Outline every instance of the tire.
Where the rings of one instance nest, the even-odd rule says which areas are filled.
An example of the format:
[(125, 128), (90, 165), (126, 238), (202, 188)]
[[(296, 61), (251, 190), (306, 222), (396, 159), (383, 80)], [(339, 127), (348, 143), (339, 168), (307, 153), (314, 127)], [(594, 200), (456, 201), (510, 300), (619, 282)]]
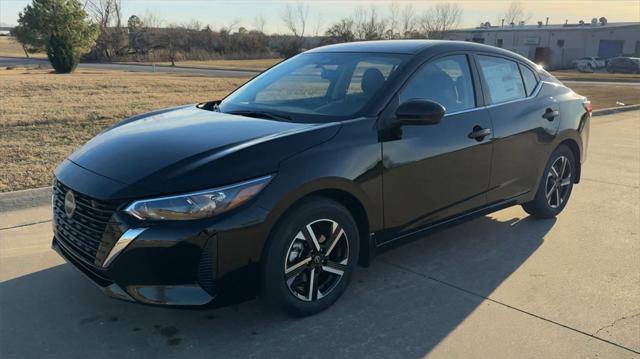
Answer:
[(343, 293), (347, 287), (357, 262), (360, 242), (357, 225), (349, 211), (339, 203), (322, 197), (312, 197), (296, 206), (286, 213), (274, 230), (267, 247), (262, 274), (262, 294), (269, 305), (296, 316), (307, 316), (320, 312), (332, 305)]
[[(538, 188), (534, 200), (522, 205), (523, 209), (529, 214), (538, 218), (552, 218), (558, 215), (565, 207), (570, 197), (574, 183), (576, 167), (576, 160), (572, 151), (566, 145), (561, 145), (551, 155), (546, 165)], [(566, 166), (562, 172), (563, 165)]]

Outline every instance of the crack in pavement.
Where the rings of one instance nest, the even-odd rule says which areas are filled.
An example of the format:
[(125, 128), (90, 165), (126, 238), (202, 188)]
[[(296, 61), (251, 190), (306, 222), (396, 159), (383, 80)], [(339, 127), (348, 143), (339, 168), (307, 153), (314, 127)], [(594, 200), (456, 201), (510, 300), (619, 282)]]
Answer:
[(594, 336), (598, 334), (598, 333), (602, 331), (606, 331), (608, 333), (606, 334), (611, 334), (607, 329), (614, 327), (619, 321), (630, 319), (640, 316), (640, 312), (638, 313), (626, 316), (623, 316), (615, 320), (609, 324), (604, 326), (600, 328), (593, 334)]
[(640, 186), (637, 186), (619, 183), (612, 182), (594, 179), (581, 177), (583, 178), (580, 179), (583, 180), (597, 183), (613, 185), (621, 186), (629, 188), (637, 189), (640, 188)]
[(0, 231), (7, 230), (34, 225), (50, 222), (52, 221), (50, 218), (49, 220), (45, 220), (34, 222), (23, 224), (13, 226), (5, 227), (0, 228)]
[[(547, 322), (564, 328), (597, 340), (617, 347), (636, 354), (640, 354), (640, 352), (611, 341), (570, 326), (541, 316), (513, 306), (461, 287), (437, 278), (429, 276), (398, 264), (394, 263), (378, 258), (377, 261), (395, 267), (423, 278), (424, 279), (433, 281), (457, 290), (473, 296), (478, 297), (499, 305), (519, 312)], [(635, 315), (640, 315), (639, 313)]]

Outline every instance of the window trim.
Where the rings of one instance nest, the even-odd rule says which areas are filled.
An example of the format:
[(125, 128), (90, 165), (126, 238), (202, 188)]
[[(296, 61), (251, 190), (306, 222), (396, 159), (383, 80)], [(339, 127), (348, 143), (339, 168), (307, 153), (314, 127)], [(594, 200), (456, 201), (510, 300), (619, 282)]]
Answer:
[(488, 109), (504, 105), (515, 103), (517, 102), (529, 100), (536, 97), (539, 93), (544, 84), (547, 84), (555, 86), (563, 86), (558, 84), (542, 80), (543, 81), (539, 81), (531, 96), (526, 97), (499, 103), (495, 104), (487, 104), (477, 107), (470, 109), (453, 112), (449, 113), (445, 113), (444, 117), (465, 113), (480, 110)]
[(524, 65), (519, 62), (517, 62), (519, 72), (521, 76), (523, 83), (525, 91), (525, 93), (527, 93), (527, 97), (526, 95), (525, 98), (531, 96), (529, 95), (528, 94), (527, 87), (525, 79), (522, 68), (524, 67), (532, 73), (536, 82), (536, 86), (534, 86), (532, 93), (534, 92), (540, 82), (540, 81), (537, 76), (535, 71), (531, 70), (529, 67)]

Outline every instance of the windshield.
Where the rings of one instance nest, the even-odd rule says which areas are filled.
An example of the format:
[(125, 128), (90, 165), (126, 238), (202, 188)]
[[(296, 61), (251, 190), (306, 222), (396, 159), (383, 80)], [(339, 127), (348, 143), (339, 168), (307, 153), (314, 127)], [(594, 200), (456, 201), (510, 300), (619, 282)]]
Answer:
[(392, 76), (408, 56), (400, 54), (361, 53), (308, 53), (299, 55), (282, 63), (260, 75), (224, 99), (217, 107), (221, 112), (243, 114), (293, 120), (330, 121), (347, 118), (361, 111), (384, 86), (386, 81)]

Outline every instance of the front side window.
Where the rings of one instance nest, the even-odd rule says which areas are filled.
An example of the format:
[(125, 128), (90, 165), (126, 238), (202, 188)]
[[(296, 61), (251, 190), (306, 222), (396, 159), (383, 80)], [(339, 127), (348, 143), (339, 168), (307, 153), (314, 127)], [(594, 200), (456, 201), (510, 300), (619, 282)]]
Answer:
[(522, 78), (516, 62), (496, 57), (484, 56), (478, 56), (479, 63), (485, 83), (488, 89), (492, 105), (526, 97), (525, 90)]
[(378, 93), (383, 90), (390, 76), (394, 74), (409, 56), (401, 54), (361, 53), (306, 53), (285, 61), (255, 78), (223, 100), (218, 107), (221, 112), (232, 113), (255, 112), (285, 115), (293, 121), (312, 122), (330, 121), (349, 118), (367, 106)]
[(466, 55), (455, 55), (438, 59), (430, 62), (418, 70), (399, 94), (400, 103), (413, 99), (425, 99), (434, 101), (439, 103), (445, 108), (448, 113), (475, 108), (475, 98), (472, 79)]

